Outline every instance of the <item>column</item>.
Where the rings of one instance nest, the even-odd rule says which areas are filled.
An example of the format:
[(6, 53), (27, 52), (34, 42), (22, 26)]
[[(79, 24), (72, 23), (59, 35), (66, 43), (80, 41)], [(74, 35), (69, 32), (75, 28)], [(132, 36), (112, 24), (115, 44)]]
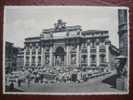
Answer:
[(53, 55), (53, 66), (55, 66), (55, 55)]
[(35, 65), (38, 66), (38, 48), (36, 48), (35, 60)]
[(55, 52), (54, 54), (55, 50), (54, 52), (54, 46), (52, 46), (52, 66), (55, 66)]
[(26, 48), (24, 48), (24, 68), (26, 64)]
[(87, 60), (88, 64), (88, 68), (90, 65), (90, 44), (88, 42), (87, 50), (87, 54), (88, 58), (87, 56), (88, 60), (88, 62)]
[(45, 62), (45, 57), (44, 59), (45, 55), (45, 51), (43, 47), (41, 47), (41, 66), (44, 66)]
[(53, 52), (52, 53), (53, 49), (51, 45), (49, 53), (50, 56), (49, 59), (50, 62), (49, 65), (52, 66), (52, 62)]
[(56, 66), (57, 65), (56, 60), (57, 59), (55, 54), (54, 59), (54, 65)]
[(106, 44), (106, 62), (109, 63), (109, 44)]
[(30, 48), (30, 51), (29, 62), (30, 67), (32, 64), (32, 48)]
[(66, 58), (67, 62), (67, 67), (69, 64), (69, 46), (67, 44), (66, 52), (67, 50), (67, 54)]
[(97, 68), (99, 65), (99, 43), (97, 43), (96, 50), (96, 56)]
[(64, 55), (64, 64), (62, 65), (66, 66), (66, 55)]
[(77, 68), (79, 65), (79, 45), (77, 45), (77, 47), (76, 58)]
[(106, 62), (109, 67), (109, 47), (111, 42), (110, 42), (107, 38), (105, 42), (106, 50)]

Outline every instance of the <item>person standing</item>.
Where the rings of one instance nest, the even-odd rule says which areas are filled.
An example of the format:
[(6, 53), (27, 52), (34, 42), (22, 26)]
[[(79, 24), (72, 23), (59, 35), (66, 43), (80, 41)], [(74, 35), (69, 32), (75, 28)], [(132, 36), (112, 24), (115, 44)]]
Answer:
[(19, 78), (18, 83), (19, 88), (21, 85), (21, 80)]
[(29, 77), (27, 81), (28, 83), (28, 87), (30, 87), (30, 81)]
[(77, 78), (78, 82), (81, 82), (81, 72), (79, 71), (77, 75)]
[(10, 90), (13, 90), (14, 89), (14, 85), (13, 80), (10, 85)]

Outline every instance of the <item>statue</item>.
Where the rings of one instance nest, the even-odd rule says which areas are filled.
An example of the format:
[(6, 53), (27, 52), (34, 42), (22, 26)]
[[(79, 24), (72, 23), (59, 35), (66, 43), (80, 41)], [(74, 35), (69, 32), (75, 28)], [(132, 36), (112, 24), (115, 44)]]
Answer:
[(118, 61), (118, 66), (116, 66), (117, 73), (116, 76), (117, 74), (116, 79), (116, 88), (120, 90), (127, 90), (127, 86), (128, 88), (127, 83), (127, 65), (126, 67), (127, 58), (124, 56), (119, 56), (116, 58)]
[(60, 18), (57, 22), (57, 23), (54, 24), (55, 28), (55, 30), (61, 30), (65, 29), (66, 25), (65, 21), (64, 23)]
[(120, 56), (116, 58), (118, 61), (118, 65), (116, 66), (117, 74), (118, 77), (121, 78), (125, 76), (126, 76), (127, 71), (125, 67), (126, 63), (126, 59), (127, 61), (126, 57), (122, 56)]

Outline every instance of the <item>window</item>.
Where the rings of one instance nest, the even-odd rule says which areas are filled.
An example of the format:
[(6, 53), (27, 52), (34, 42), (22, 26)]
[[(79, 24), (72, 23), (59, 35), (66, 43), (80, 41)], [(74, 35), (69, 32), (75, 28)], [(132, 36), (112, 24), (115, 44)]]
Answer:
[(30, 53), (29, 47), (28, 49), (27, 47), (26, 54), (27, 55), (31, 54)]
[(38, 54), (41, 54), (41, 49), (39, 49), (38, 52)]
[(87, 55), (82, 55), (81, 58), (81, 63), (87, 63)]
[(82, 53), (87, 53), (87, 46), (84, 42), (82, 45)]
[(92, 63), (96, 63), (96, 55), (92, 55), (91, 57), (91, 61)]
[(36, 50), (34, 48), (32, 51), (33, 56), (35, 53), (36, 55)]
[(100, 61), (101, 63), (105, 63), (105, 55), (100, 55)]
[(105, 52), (106, 50), (105, 45), (102, 44), (100, 47), (100, 51), (99, 49), (100, 52)]
[(29, 63), (29, 57), (26, 57), (26, 63)]
[(92, 40), (92, 44), (91, 47), (94, 48), (96, 47), (95, 40)]
[(38, 59), (38, 63), (41, 63), (41, 56), (39, 56)]
[(35, 63), (35, 56), (33, 56), (32, 59), (32, 63)]

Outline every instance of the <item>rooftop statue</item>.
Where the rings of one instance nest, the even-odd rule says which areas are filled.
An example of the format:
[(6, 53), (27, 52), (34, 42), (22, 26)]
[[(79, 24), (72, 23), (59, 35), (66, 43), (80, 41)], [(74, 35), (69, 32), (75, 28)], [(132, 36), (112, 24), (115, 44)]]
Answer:
[(55, 25), (55, 30), (62, 30), (66, 28), (66, 23), (64, 22), (60, 19), (56, 22), (58, 23), (53, 24)]

